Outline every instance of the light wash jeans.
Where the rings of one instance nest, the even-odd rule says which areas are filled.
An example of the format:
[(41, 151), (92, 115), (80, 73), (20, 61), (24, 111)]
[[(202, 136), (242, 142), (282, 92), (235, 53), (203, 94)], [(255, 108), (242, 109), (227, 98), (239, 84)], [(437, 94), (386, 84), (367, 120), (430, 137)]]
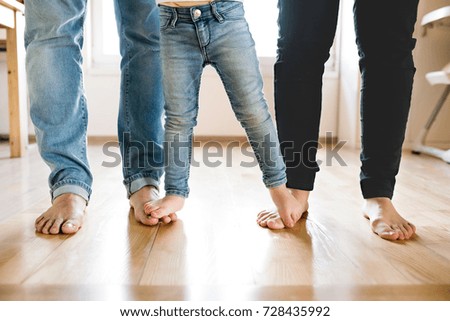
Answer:
[[(40, 154), (51, 170), (49, 181), (52, 199), (64, 193), (75, 193), (89, 200), (93, 178), (89, 167), (86, 150), (86, 134), (88, 115), (83, 86), (82, 59), (83, 31), (88, 0), (26, 0), (26, 27), (25, 38), (27, 58), (26, 63), (31, 109), (31, 117), (35, 127)], [(154, 0), (114, 0), (117, 24), (120, 37), (121, 69), (121, 85), (118, 126), (118, 131), (122, 157), (124, 182), (129, 196), (144, 186), (153, 185), (157, 187), (163, 172), (163, 159), (162, 140), (163, 136), (162, 119), (163, 106), (162, 77), (160, 58), (158, 9)], [(111, 30), (104, 32), (116, 32)]]
[(192, 148), (192, 136), (198, 112), (198, 100), (201, 76), (204, 67), (209, 64), (215, 68), (220, 76), (230, 100), (234, 113), (246, 132), (263, 174), (263, 180), (267, 188), (279, 186), (286, 182), (285, 167), (281, 154), (275, 126), (268, 110), (267, 103), (263, 95), (263, 83), (253, 40), (244, 16), (244, 9), (241, 2), (229, 1), (215, 1), (208, 5), (186, 8), (172, 8), (160, 5), (161, 35), (161, 54), (163, 66), (165, 105), (165, 145), (166, 149), (165, 193), (185, 197), (189, 195), (188, 179)]

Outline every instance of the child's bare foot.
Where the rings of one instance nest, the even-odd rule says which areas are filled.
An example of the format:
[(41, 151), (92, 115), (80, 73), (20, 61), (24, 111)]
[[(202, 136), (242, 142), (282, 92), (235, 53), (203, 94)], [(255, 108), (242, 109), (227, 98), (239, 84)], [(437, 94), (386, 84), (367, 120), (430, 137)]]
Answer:
[(183, 208), (184, 204), (185, 198), (180, 196), (174, 195), (166, 195), (164, 198), (153, 201), (148, 202), (144, 205), (144, 209), (145, 213), (155, 219), (161, 219), (165, 224), (168, 216), (170, 218), (177, 215), (175, 213)]
[(370, 220), (372, 231), (381, 237), (381, 238), (389, 240), (406, 240), (411, 238), (415, 234), (416, 228), (415, 226), (404, 219), (396, 210), (389, 198), (371, 198), (365, 200), (365, 204), (363, 208), (364, 216)]
[[(131, 195), (130, 200), (130, 206), (133, 208), (135, 219), (139, 222), (145, 225), (153, 226), (158, 224), (160, 220), (159, 218), (152, 217), (144, 212), (144, 207), (147, 202), (151, 202), (159, 200), (159, 196), (158, 191), (155, 187), (151, 186), (146, 186)], [(161, 218), (164, 223), (169, 223), (177, 220), (176, 214), (172, 214)]]
[(63, 194), (54, 199), (52, 206), (35, 220), (35, 227), (37, 232), (45, 234), (74, 234), (81, 228), (87, 204), (85, 199), (78, 195), (69, 193), (67, 194)]
[(282, 229), (286, 227), (290, 228), (294, 226), (308, 209), (308, 203), (309, 191), (295, 190), (288, 190), (285, 185), (271, 189), (270, 190), (271, 197), (276, 207), (276, 210), (267, 211), (263, 211), (258, 214), (257, 223), (262, 227), (267, 227), (271, 229)]

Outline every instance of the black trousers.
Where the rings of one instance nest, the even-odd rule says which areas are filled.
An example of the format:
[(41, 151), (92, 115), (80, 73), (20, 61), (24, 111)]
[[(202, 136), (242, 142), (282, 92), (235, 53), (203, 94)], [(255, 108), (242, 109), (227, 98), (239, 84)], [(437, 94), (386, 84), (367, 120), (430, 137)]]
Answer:
[[(361, 172), (360, 176), (363, 198), (382, 197), (392, 198), (395, 182), (395, 177), (398, 173), (409, 110), (415, 68), (412, 54), (416, 41), (412, 36), (417, 16), (418, 0), (355, 0), (353, 11), (361, 75), (361, 119), (362, 129)], [(340, 0), (279, 0), (279, 22), (278, 56), (275, 66), (275, 104), (277, 125), (284, 158), (287, 166), (288, 187), (303, 190), (313, 190), (316, 172), (320, 169), (316, 160), (322, 99), (322, 80), (324, 69), (335, 35)]]

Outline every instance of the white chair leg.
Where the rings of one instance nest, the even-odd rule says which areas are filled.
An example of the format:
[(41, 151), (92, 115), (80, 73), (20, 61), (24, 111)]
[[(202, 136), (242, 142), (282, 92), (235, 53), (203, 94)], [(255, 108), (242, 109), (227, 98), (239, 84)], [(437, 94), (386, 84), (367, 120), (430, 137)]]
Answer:
[(445, 151), (440, 149), (428, 146), (427, 147), (425, 143), (426, 137), (436, 118), (443, 106), (450, 92), (450, 85), (447, 85), (445, 88), (443, 93), (437, 103), (424, 128), (420, 132), (415, 141), (412, 151), (413, 154), (419, 154), (424, 153), (435, 157), (440, 158), (450, 164), (450, 150)]

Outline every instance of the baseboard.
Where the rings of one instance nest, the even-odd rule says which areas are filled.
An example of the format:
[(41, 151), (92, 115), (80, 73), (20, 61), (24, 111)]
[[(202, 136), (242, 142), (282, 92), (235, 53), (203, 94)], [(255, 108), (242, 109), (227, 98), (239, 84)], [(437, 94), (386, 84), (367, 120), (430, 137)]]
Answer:
[[(243, 136), (226, 136), (204, 135), (194, 135), (194, 141), (199, 142), (209, 142), (213, 141), (220, 142), (228, 142), (232, 141), (245, 142), (247, 141), (247, 137)], [(91, 144), (96, 144), (110, 142), (117, 142), (117, 136), (89, 136), (87, 141)], [(319, 137), (319, 143), (324, 144), (331, 144), (329, 143), (335, 144), (339, 141), (337, 137)]]
[[(0, 134), (0, 142), (9, 141), (9, 134)], [(34, 135), (29, 135), (28, 138), (28, 142), (29, 144), (33, 144), (36, 143), (36, 136)]]
[[(450, 142), (440, 141), (427, 141), (426, 144), (427, 146), (431, 146), (437, 148), (445, 150), (450, 149)], [(414, 142), (412, 141), (405, 141), (403, 145), (403, 149), (408, 150), (412, 150), (414, 147)]]
[[(226, 136), (204, 135), (195, 135), (193, 140), (197, 142), (204, 143), (213, 141), (220, 142), (229, 142), (231, 141), (246, 142), (247, 138), (244, 136)], [(93, 145), (102, 144), (109, 142), (118, 142), (117, 136), (98, 136), (88, 136), (88, 143)], [(429, 141), (427, 145), (446, 150), (450, 148), (450, 142), (442, 141)], [(319, 143), (323, 145), (333, 144), (334, 145), (338, 143), (338, 137), (319, 137)], [(408, 150), (412, 150), (415, 142), (409, 141), (405, 141), (403, 145), (403, 149)], [(0, 134), (0, 142), (9, 140), (9, 134)], [(36, 143), (36, 139), (35, 135), (29, 135), (28, 138), (30, 144)]]

